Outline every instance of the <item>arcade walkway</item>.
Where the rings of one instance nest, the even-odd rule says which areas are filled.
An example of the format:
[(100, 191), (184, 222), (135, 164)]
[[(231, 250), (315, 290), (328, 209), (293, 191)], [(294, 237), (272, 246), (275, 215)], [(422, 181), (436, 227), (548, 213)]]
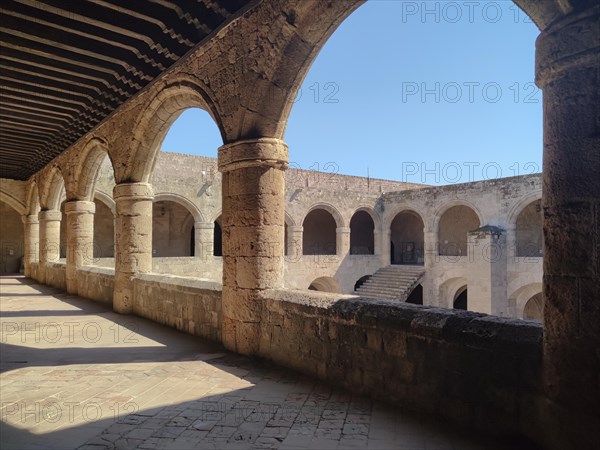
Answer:
[(490, 443), (490, 439), (467, 435), (401, 413), (387, 406), (344, 392), (289, 371), (229, 353), (217, 345), (197, 339), (133, 316), (116, 315), (105, 306), (38, 285), (21, 277), (2, 277), (0, 281), (1, 303), (1, 448), (6, 449), (95, 449), (112, 448), (235, 449), (262, 448), (299, 449), (498, 449), (515, 447)]

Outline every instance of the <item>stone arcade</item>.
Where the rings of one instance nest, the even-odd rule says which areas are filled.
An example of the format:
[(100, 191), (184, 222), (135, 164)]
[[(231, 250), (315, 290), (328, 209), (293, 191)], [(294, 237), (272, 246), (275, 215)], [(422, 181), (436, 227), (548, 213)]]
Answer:
[[(13, 32), (3, 39), (2, 57), (7, 67), (2, 92), (2, 209), (12, 208), (22, 216), (25, 275), (44, 284), (61, 283), (68, 293), (111, 302), (115, 312), (139, 315), (224, 344), (227, 350), (264, 359), (409, 409), (501, 434), (524, 435), (549, 448), (595, 448), (599, 442), (600, 378), (600, 94), (600, 6), (593, 0), (515, 0), (541, 30), (536, 46), (536, 83), (544, 92), (544, 175), (447, 188), (404, 186), (335, 201), (336, 191), (286, 183), (289, 150), (281, 138), (297, 91), (315, 56), (335, 29), (362, 1), (311, 2), (294, 0), (264, 1), (207, 2), (210, 20), (199, 21), (168, 0), (141, 12), (116, 8), (112, 15), (98, 14), (84, 33), (79, 25), (87, 15), (78, 1), (65, 10), (45, 2), (31, 2), (21, 11), (8, 1), (1, 22)], [(206, 208), (190, 201), (195, 196), (160, 187), (160, 143), (181, 111), (193, 107), (205, 108), (218, 124), (224, 143), (218, 154), (222, 209), (213, 195)], [(153, 201), (174, 201), (193, 211), (194, 247), (207, 252), (217, 224), (222, 231), (222, 283), (159, 274), (153, 262)], [(373, 299), (374, 291), (362, 297), (297, 290), (310, 287), (349, 293), (361, 278), (393, 263), (423, 264), (423, 306)], [(536, 214), (536, 201), (540, 200), (543, 217), (543, 327), (532, 322), (439, 308), (457, 301), (468, 285), (468, 309), (494, 314), (521, 317), (537, 313), (524, 302), (533, 298), (539, 313), (539, 272), (522, 270), (520, 257), (540, 258), (518, 249), (536, 242), (534, 227), (518, 227)], [(114, 269), (93, 266), (95, 211), (114, 209)], [(442, 258), (465, 258), (474, 247), (495, 244), (507, 249), (501, 257), (452, 265)], [(484, 197), (501, 191), (509, 184), (505, 211), (486, 211)], [(310, 220), (336, 225), (323, 242), (309, 241)], [(468, 238), (454, 236), (443, 224), (454, 215), (464, 217)], [(102, 190), (101, 166), (108, 154), (115, 188)], [(302, 261), (311, 257), (311, 247), (320, 249), (316, 264), (294, 272), (294, 255)], [(369, 229), (368, 215), (373, 222), (373, 238), (357, 237), (353, 246), (352, 228)], [(133, 39), (122, 31), (123, 14), (139, 26)], [(426, 211), (424, 199), (434, 190), (443, 199)], [(66, 235), (65, 263), (60, 263), (61, 223)], [(471, 192), (472, 201), (457, 201), (451, 190)], [(206, 278), (215, 280), (217, 264), (207, 263)], [(312, 205), (304, 193), (312, 189), (320, 199)], [(163, 20), (152, 16), (161, 8), (170, 11)], [(60, 210), (64, 188), (66, 227)], [(421, 227), (422, 242), (412, 236)], [(201, 265), (193, 275), (203, 277)]]

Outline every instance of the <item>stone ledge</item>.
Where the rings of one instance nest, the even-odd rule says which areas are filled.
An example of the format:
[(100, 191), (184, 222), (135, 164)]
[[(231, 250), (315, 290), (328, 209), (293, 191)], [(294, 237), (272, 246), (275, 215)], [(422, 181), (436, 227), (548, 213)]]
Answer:
[(543, 330), (541, 324), (536, 322), (491, 316), (480, 313), (452, 310), (428, 306), (423, 306), (384, 300), (367, 300), (352, 296), (335, 294), (315, 293), (308, 291), (270, 290), (264, 292), (263, 298), (270, 301), (283, 302), (282, 309), (290, 309), (297, 313), (309, 316), (325, 317), (335, 321), (342, 321), (363, 327), (405, 332), (413, 335), (437, 339), (473, 347), (491, 349), (497, 351), (525, 353), (535, 355), (541, 355)]
[(97, 266), (82, 266), (78, 268), (78, 271), (80, 271), (98, 274), (102, 275), (113, 276), (115, 275), (115, 269), (113, 268)]
[(168, 285), (173, 286), (177, 289), (176, 287), (216, 291), (222, 291), (222, 285), (219, 283), (204, 279), (162, 274), (149, 273), (145, 274), (136, 274), (135, 279), (145, 282), (156, 283), (162, 285)]

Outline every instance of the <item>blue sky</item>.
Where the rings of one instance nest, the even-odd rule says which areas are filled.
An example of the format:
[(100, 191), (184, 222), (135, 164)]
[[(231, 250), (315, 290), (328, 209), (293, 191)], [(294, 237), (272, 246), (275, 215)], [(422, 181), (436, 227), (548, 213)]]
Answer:
[[(542, 94), (533, 83), (535, 39), (539, 30), (511, 1), (429, 1), (371, 0), (361, 7), (342, 24), (326, 44), (310, 70), (292, 110), (285, 137), (290, 149), (290, 166), (305, 169), (333, 167), (340, 173), (431, 184), (446, 184), (540, 172), (542, 156)], [(217, 128), (205, 111), (188, 110), (175, 122), (163, 144), (164, 151), (214, 156), (221, 141)]]

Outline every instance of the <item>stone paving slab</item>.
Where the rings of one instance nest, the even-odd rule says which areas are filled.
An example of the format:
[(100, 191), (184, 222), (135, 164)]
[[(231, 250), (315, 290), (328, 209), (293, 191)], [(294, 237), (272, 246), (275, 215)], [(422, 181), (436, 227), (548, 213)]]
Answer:
[(369, 399), (338, 390), (309, 378), (262, 361), (253, 360), (226, 352), (219, 346), (136, 317), (116, 315), (102, 305), (42, 286), (20, 277), (0, 277), (0, 389), (1, 449), (7, 449), (244, 449), (461, 449), (509, 449), (486, 437), (477, 437), (468, 432), (425, 421)]

